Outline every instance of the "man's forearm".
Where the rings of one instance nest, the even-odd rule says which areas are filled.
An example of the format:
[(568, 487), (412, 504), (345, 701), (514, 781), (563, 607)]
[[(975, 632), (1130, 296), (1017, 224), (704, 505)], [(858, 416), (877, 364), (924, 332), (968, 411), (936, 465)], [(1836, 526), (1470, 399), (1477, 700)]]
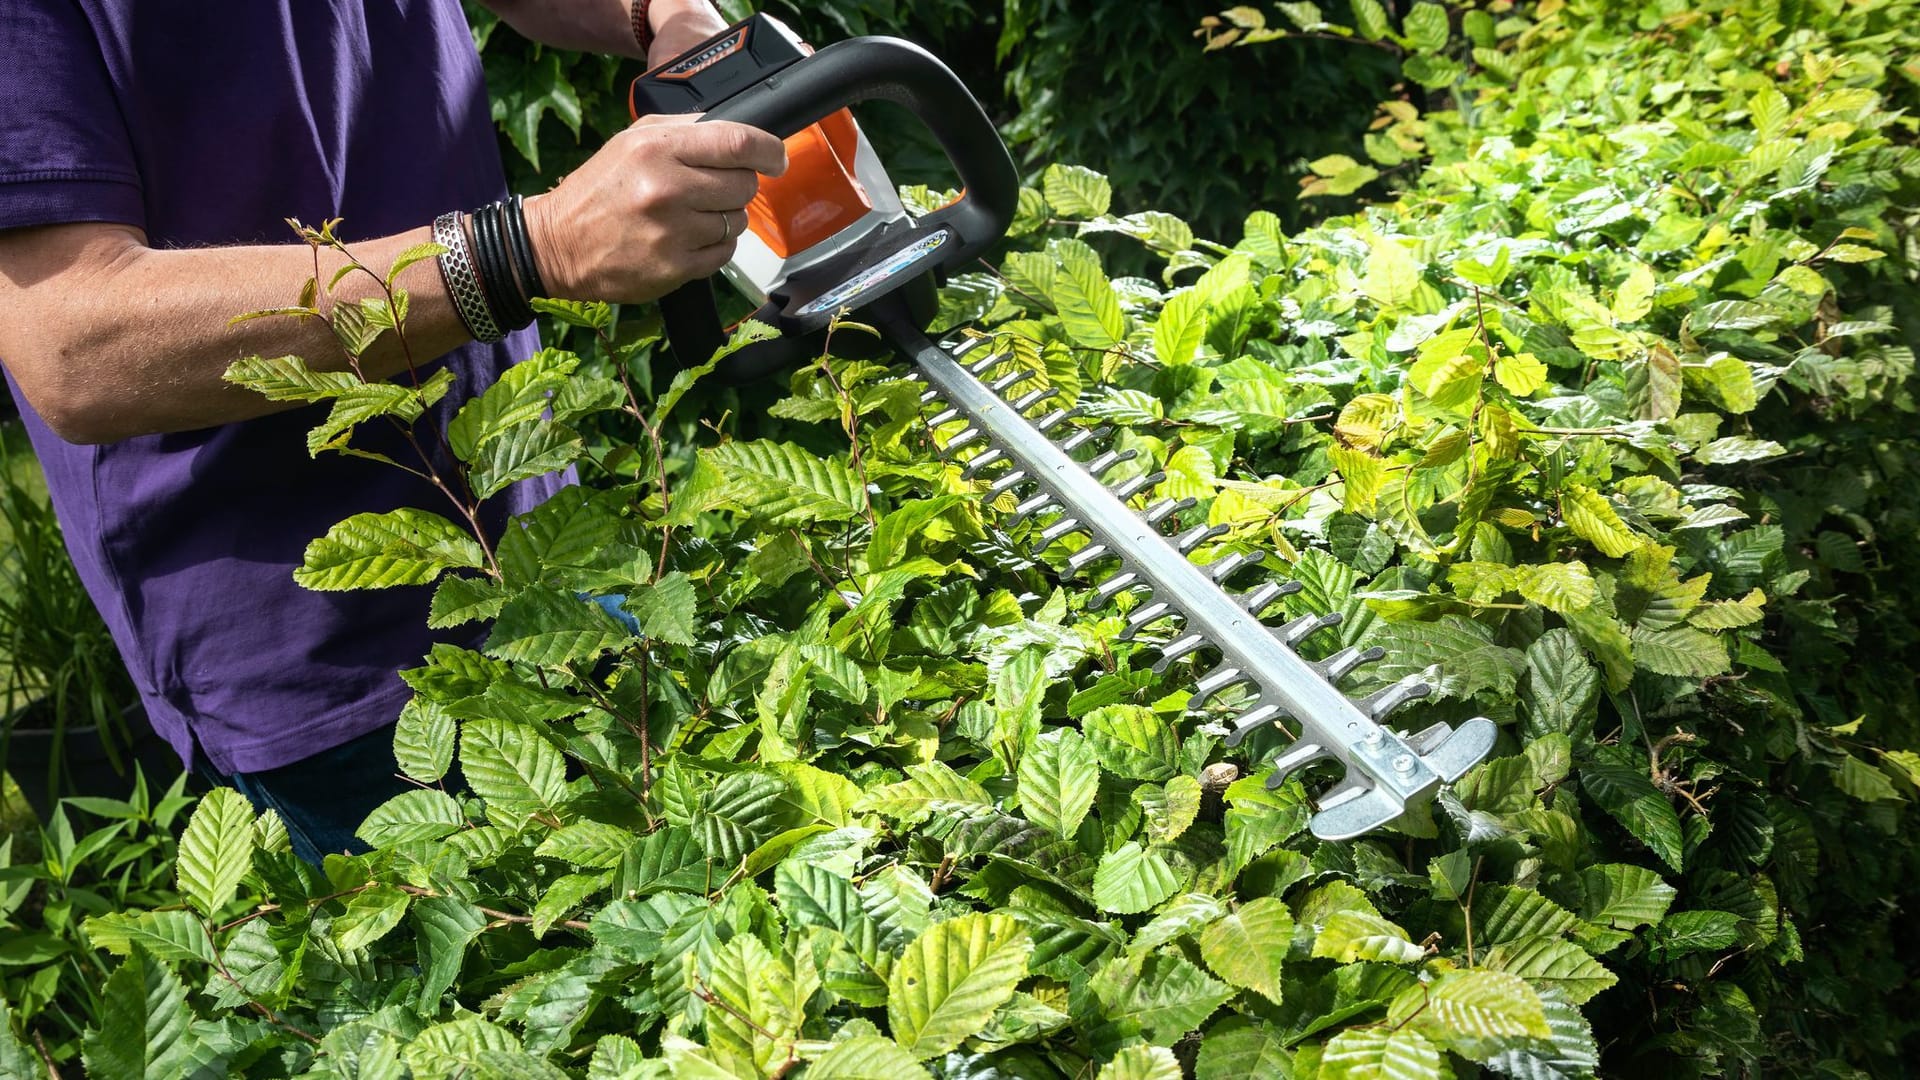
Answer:
[[(31, 403), (61, 436), (77, 442), (107, 442), (136, 435), (201, 428), (260, 416), (289, 407), (225, 383), (221, 376), (234, 360), (251, 355), (299, 355), (316, 369), (345, 370), (349, 359), (325, 322), (314, 318), (274, 317), (229, 324), (236, 314), (291, 305), (315, 269), (314, 251), (301, 244), (174, 250), (149, 249), (139, 231), (121, 226), (69, 225), (6, 233), (5, 273), (0, 273), (0, 353)], [(404, 270), (395, 284), (410, 293), (404, 345), (389, 332), (361, 359), (365, 376), (380, 380), (431, 361), (469, 340), (432, 258)], [(382, 295), (379, 284), (366, 274), (350, 274), (329, 299), (324, 288), (346, 260), (336, 252), (319, 253), (320, 308)], [(428, 227), (349, 246), (361, 263), (383, 274), (398, 253), (431, 239)]]
[[(480, 0), (483, 4), (524, 37), (560, 48), (625, 56), (645, 60), (632, 27), (632, 0)], [(649, 20), (654, 31), (662, 31), (675, 23), (697, 18), (703, 28), (718, 16), (709, 0), (650, 0)]]

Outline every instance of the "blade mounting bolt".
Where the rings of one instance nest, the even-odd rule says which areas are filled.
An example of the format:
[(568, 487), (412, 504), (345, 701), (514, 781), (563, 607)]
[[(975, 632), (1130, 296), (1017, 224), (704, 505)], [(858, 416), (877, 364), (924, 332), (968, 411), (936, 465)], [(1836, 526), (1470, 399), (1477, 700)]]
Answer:
[(1393, 769), (1399, 774), (1408, 774), (1412, 772), (1414, 765), (1413, 758), (1409, 755), (1402, 754), (1394, 758), (1391, 763)]

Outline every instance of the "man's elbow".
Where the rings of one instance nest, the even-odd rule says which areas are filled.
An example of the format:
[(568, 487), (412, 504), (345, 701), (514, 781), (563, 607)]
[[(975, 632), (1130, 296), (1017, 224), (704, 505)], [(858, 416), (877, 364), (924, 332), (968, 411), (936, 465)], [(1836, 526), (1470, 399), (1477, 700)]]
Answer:
[(142, 433), (130, 425), (126, 404), (97, 385), (87, 385), (84, 380), (71, 378), (38, 379), (16, 369), (15, 376), (26, 402), (53, 433), (64, 441), (79, 445), (97, 445), (115, 442)]

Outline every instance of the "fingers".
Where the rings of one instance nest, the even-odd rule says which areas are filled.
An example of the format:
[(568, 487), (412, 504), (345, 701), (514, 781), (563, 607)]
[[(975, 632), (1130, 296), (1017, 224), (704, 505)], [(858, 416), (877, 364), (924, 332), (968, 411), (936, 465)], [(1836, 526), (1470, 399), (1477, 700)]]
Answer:
[(726, 121), (708, 121), (675, 133), (678, 155), (682, 163), (697, 168), (724, 169), (746, 169), (767, 176), (781, 176), (787, 168), (786, 150), (782, 140), (770, 133), (747, 125)]

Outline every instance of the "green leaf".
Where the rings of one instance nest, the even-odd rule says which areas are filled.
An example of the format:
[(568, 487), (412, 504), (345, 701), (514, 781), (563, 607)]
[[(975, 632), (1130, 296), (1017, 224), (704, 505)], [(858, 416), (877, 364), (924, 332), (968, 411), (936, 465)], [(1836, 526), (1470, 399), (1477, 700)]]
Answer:
[(1136, 1045), (1121, 1048), (1101, 1069), (1096, 1080), (1182, 1080), (1183, 1074), (1180, 1063), (1170, 1048), (1155, 1046)]
[(408, 841), (437, 840), (456, 832), (466, 825), (466, 820), (454, 798), (442, 790), (426, 788), (405, 791), (375, 808), (355, 831), (355, 836), (374, 847), (387, 847)]
[(1284, 903), (1271, 897), (1261, 897), (1252, 900), (1207, 927), (1200, 939), (1201, 957), (1214, 974), (1234, 985), (1257, 992), (1276, 1005), (1282, 1003), (1281, 968), (1292, 942), (1295, 921)]
[(109, 976), (100, 992), (98, 1023), (85, 1037), (83, 1059), (88, 1076), (99, 1078), (173, 1077), (197, 1074), (192, 1026), (194, 1016), (187, 1002), (186, 989), (165, 964), (137, 951)]
[(1117, 914), (1135, 914), (1149, 910), (1175, 894), (1180, 889), (1180, 880), (1157, 850), (1144, 849), (1136, 842), (1130, 842), (1103, 857), (1094, 876), (1093, 899), (1101, 909)]
[(1688, 627), (1652, 631), (1637, 626), (1631, 633), (1635, 665), (1658, 674), (1697, 679), (1725, 673), (1731, 670), (1731, 661), (1726, 648), (1716, 636)]
[(419, 898), (413, 905), (412, 914), (417, 931), (415, 942), (422, 981), (417, 998), (421, 1011), (427, 1015), (438, 1015), (441, 997), (458, 979), (468, 946), (488, 925), (489, 918), (472, 905), (452, 897)]
[(1784, 447), (1773, 441), (1745, 436), (1733, 436), (1715, 440), (1695, 451), (1692, 457), (1704, 464), (1732, 464), (1766, 460), (1784, 455), (1787, 451)]
[(817, 521), (846, 521), (865, 513), (866, 504), (853, 473), (840, 461), (821, 458), (791, 443), (755, 442), (732, 442), (701, 451), (702, 460), (714, 466), (727, 480), (727, 498), (747, 513), (775, 525), (791, 525)]
[(475, 1073), (483, 1055), (490, 1051), (516, 1051), (521, 1048), (518, 1039), (509, 1031), (478, 1016), (470, 1015), (426, 1028), (405, 1044), (404, 1062), (414, 1076), (452, 1076)]
[(1604, 554), (1611, 557), (1622, 557), (1641, 546), (1642, 541), (1626, 527), (1609, 501), (1596, 491), (1577, 484), (1569, 484), (1562, 493), (1560, 503), (1563, 518), (1575, 534), (1592, 543)]
[(1426, 1011), (1421, 1015), (1430, 1027), (1451, 1037), (1489, 1038), (1507, 1036), (1550, 1038), (1540, 996), (1517, 976), (1500, 972), (1473, 970), (1443, 974), (1427, 987), (1414, 987), (1409, 993), (1426, 992)]
[(1204, 342), (1209, 321), (1207, 308), (1197, 290), (1188, 289), (1173, 294), (1164, 304), (1154, 328), (1154, 352), (1163, 363), (1175, 365), (1192, 363)]
[(1069, 218), (1093, 218), (1108, 214), (1111, 204), (1111, 186), (1107, 179), (1094, 171), (1080, 166), (1054, 164), (1048, 166), (1042, 176), (1043, 191), (1048, 204), (1060, 215)]
[(215, 963), (216, 958), (213, 943), (204, 924), (193, 912), (175, 909), (143, 912), (119, 912), (93, 917), (85, 922), (87, 938), (94, 947), (103, 948), (116, 955), (129, 956), (137, 944), (156, 959), (172, 963), (185, 962)]
[(1886, 800), (1897, 801), (1903, 798), (1886, 773), (1856, 757), (1849, 756), (1842, 759), (1835, 776), (1835, 783), (1844, 792), (1856, 800), (1870, 802)]
[(38, 1060), (15, 1035), (13, 1020), (7, 999), (0, 995), (0, 1074), (20, 1080), (42, 1080), (46, 1075)]
[(930, 1080), (930, 1075), (913, 1053), (892, 1040), (876, 1035), (862, 1034), (836, 1041), (828, 1051), (808, 1067), (804, 1075), (809, 1080)]
[(1730, 912), (1710, 910), (1674, 912), (1657, 925), (1649, 936), (1649, 943), (1657, 952), (1671, 958), (1703, 952), (1714, 952), (1734, 946), (1739, 941), (1740, 917)]
[(582, 105), (563, 67), (561, 54), (550, 52), (515, 66), (488, 69), (492, 118), (507, 134), (516, 149), (536, 171), (540, 169), (540, 125), (550, 111), (577, 137), (581, 129)]
[(1082, 727), (1088, 742), (1103, 768), (1118, 776), (1143, 781), (1162, 781), (1176, 773), (1177, 735), (1158, 714), (1148, 708), (1132, 705), (1113, 705), (1093, 710), (1082, 718)]
[(585, 820), (568, 824), (548, 835), (533, 852), (536, 856), (554, 858), (576, 866), (609, 869), (619, 866), (633, 842), (633, 835), (627, 829), (597, 821)]
[(1555, 732), (1571, 735), (1591, 729), (1598, 688), (1598, 673), (1571, 632), (1561, 627), (1545, 631), (1528, 646), (1526, 653), (1527, 676), (1522, 694), (1528, 735), (1535, 738)]
[(1416, 1029), (1391, 1030), (1377, 1026), (1344, 1030), (1330, 1040), (1322, 1053), (1317, 1080), (1439, 1080), (1452, 1074), (1444, 1068), (1440, 1049)]
[(1609, 760), (1596, 761), (1580, 769), (1581, 784), (1591, 798), (1675, 871), (1682, 869), (1682, 829), (1677, 813), (1667, 798), (1653, 786), (1644, 761), (1634, 762), (1629, 754), (1623, 753)]
[(313, 457), (328, 449), (341, 449), (357, 424), (384, 416), (394, 416), (407, 425), (418, 419), (425, 407), (420, 395), (412, 388), (389, 383), (365, 383), (346, 388), (337, 395), (326, 419), (308, 432), (306, 449)]
[(1676, 895), (1676, 890), (1650, 869), (1629, 864), (1604, 864), (1585, 868), (1581, 874), (1585, 897), (1580, 914), (1587, 921), (1626, 930), (1658, 922), (1663, 918)]
[(1201, 1040), (1194, 1075), (1196, 1080), (1244, 1080), (1255, 1077), (1292, 1075), (1292, 1057), (1286, 1049), (1281, 1033), (1273, 1026), (1241, 1016), (1229, 1016), (1211, 1025)]
[(1362, 289), (1366, 296), (1387, 311), (1405, 308), (1411, 301), (1421, 282), (1421, 270), (1410, 251), (1395, 238), (1382, 237), (1371, 241), (1369, 255), (1366, 261)]
[(313, 371), (300, 357), (286, 356), (268, 359), (255, 356), (235, 361), (223, 375), (225, 381), (244, 387), (275, 401), (315, 402), (334, 398), (365, 383), (350, 371)]
[(1073, 341), (1087, 348), (1108, 349), (1120, 344), (1126, 336), (1126, 320), (1113, 287), (1092, 250), (1081, 243), (1060, 244), (1055, 250), (1061, 263), (1048, 294), (1058, 311), (1061, 323)]
[(1568, 562), (1537, 564), (1517, 568), (1517, 589), (1524, 598), (1558, 614), (1567, 614), (1591, 606), (1597, 594), (1596, 584), (1584, 562)]
[(1235, 995), (1233, 988), (1208, 976), (1203, 970), (1174, 953), (1158, 952), (1133, 960), (1118, 958), (1110, 961), (1094, 976), (1092, 988), (1104, 1008), (1106, 1025), (1119, 1034), (1137, 1033), (1153, 1044), (1172, 1046)]
[(177, 857), (176, 876), (178, 890), (201, 915), (211, 916), (231, 902), (238, 884), (251, 867), (255, 837), (253, 808), (245, 796), (228, 787), (216, 787), (200, 800), (181, 837)]
[(346, 910), (332, 921), (330, 932), (337, 947), (343, 952), (355, 952), (382, 938), (399, 924), (407, 912), (412, 897), (394, 885), (377, 884), (355, 894), (347, 901)]
[(634, 638), (615, 618), (600, 607), (566, 589), (543, 585), (526, 587), (505, 604), (486, 642), (485, 653), (498, 659), (555, 667), (586, 661), (631, 642)]
[(887, 1013), (890, 1030), (901, 1045), (917, 1059), (924, 1060), (953, 1050), (962, 1040), (978, 1031), (1001, 1005), (1007, 1002), (1026, 973), (1032, 942), (1014, 919), (1002, 914), (970, 913), (934, 925), (911, 942), (894, 966), (888, 980)]
[(1022, 813), (1030, 820), (1065, 838), (1073, 838), (1098, 793), (1100, 772), (1098, 758), (1084, 737), (1075, 730), (1062, 728), (1044, 732), (1020, 759), (1018, 773), (1018, 789)]
[(702, 802), (692, 825), (694, 837), (708, 857), (729, 868), (738, 865), (746, 856), (780, 831), (778, 818), (781, 800), (787, 789), (786, 783), (773, 773), (761, 771), (732, 773), (717, 784)]
[(405, 508), (389, 512), (356, 514), (333, 526), (325, 536), (310, 543), (293, 578), (304, 588), (322, 591), (381, 588), (430, 583), (446, 569), (483, 569), (485, 553), (469, 534), (442, 516), (424, 511)]
[(1332, 958), (1338, 962), (1375, 961), (1391, 963), (1415, 963), (1424, 956), (1424, 950), (1409, 939), (1405, 931), (1397, 925), (1375, 914), (1356, 910), (1345, 910), (1332, 913), (1320, 928), (1314, 940), (1312, 956)]
[(407, 776), (422, 783), (436, 783), (444, 776), (451, 763), (455, 743), (456, 723), (452, 715), (442, 706), (416, 694), (403, 708), (395, 729), (394, 752), (398, 763)]
[(1618, 981), (1617, 977), (1570, 940), (1548, 937), (1532, 937), (1492, 946), (1480, 963), (1489, 970), (1502, 971), (1522, 977), (1540, 989), (1556, 988), (1575, 1005), (1583, 1004)]
[(562, 388), (579, 363), (578, 357), (553, 349), (545, 349), (507, 369), (492, 386), (463, 405), (447, 428), (448, 442), (461, 460), (471, 462), (482, 445), (498, 438), (514, 427), (539, 422), (550, 407), (552, 396)]
[(870, 789), (855, 807), (857, 812), (881, 814), (907, 825), (918, 824), (937, 811), (965, 812), (992, 806), (992, 799), (980, 785), (956, 773), (944, 763), (936, 761), (908, 768), (907, 779)]
[(507, 597), (506, 590), (490, 578), (449, 575), (442, 578), (433, 595), (427, 625), (433, 629), (445, 629), (497, 616)]
[(513, 483), (557, 472), (578, 460), (584, 452), (584, 443), (579, 433), (567, 425), (550, 418), (513, 426), (480, 445), (469, 473), (469, 482), (478, 498), (489, 498)]
[(697, 596), (691, 579), (684, 572), (674, 571), (636, 592), (630, 594), (625, 606), (642, 624), (642, 633), (645, 637), (675, 645), (692, 646), (696, 641)]
[(1379, 41), (1388, 37), (1392, 32), (1386, 11), (1380, 0), (1352, 0), (1351, 8), (1355, 23), (1355, 27), (1361, 36), (1372, 41)]
[(1445, 47), (1450, 38), (1450, 22), (1445, 7), (1435, 3), (1421, 2), (1413, 5), (1404, 19), (1404, 28), (1408, 44), (1418, 52), (1427, 53), (1437, 52)]
[(565, 796), (565, 760), (561, 753), (527, 726), (490, 718), (468, 721), (461, 731), (459, 749), (462, 773), (470, 789), (485, 801), (489, 818), (503, 824), (517, 826), (534, 813), (551, 812)]

